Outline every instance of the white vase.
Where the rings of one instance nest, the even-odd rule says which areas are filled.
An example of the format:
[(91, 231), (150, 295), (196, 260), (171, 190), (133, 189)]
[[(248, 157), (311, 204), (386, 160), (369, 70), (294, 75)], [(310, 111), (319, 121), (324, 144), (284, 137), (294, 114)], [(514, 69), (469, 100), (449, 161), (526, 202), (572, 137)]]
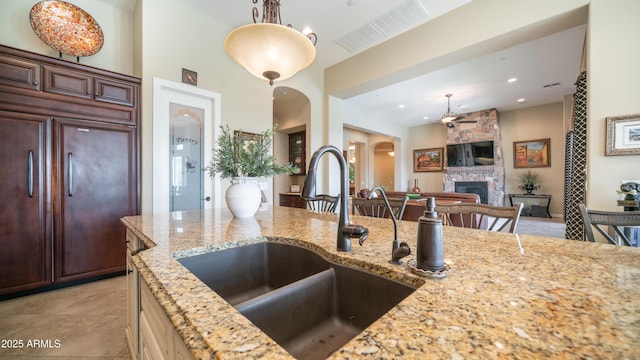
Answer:
[(260, 206), (262, 197), (261, 195), (261, 191), (256, 178), (238, 177), (234, 177), (232, 180), (232, 185), (226, 190), (225, 199), (228, 208), (236, 218), (242, 218), (254, 216)]

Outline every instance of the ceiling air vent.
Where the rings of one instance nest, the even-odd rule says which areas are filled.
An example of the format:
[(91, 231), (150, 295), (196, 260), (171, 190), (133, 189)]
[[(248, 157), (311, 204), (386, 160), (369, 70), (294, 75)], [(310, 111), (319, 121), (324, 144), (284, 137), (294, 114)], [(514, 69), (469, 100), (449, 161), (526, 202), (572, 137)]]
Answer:
[(555, 82), (557, 83), (554, 83), (543, 85), (543, 88), (552, 88), (557, 87), (561, 84), (559, 82)]
[(430, 15), (419, 0), (407, 0), (395, 8), (380, 16), (370, 22), (365, 24), (359, 28), (334, 41), (339, 45), (351, 53), (355, 53), (368, 48), (399, 34), (420, 24), (428, 20)]

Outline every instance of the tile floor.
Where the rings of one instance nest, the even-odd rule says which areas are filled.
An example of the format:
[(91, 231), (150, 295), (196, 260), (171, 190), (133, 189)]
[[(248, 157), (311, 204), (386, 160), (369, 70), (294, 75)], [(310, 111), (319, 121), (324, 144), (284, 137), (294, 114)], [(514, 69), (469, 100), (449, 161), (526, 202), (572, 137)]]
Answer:
[[(126, 276), (118, 276), (113, 278), (4, 301), (0, 301), (0, 359), (16, 359), (97, 360), (129, 359), (129, 355), (125, 340), (126, 314)], [(7, 340), (22, 340), (22, 349), (7, 349)], [(38, 346), (37, 340), (45, 341), (45, 346)]]
[[(0, 301), (0, 340), (23, 340), (23, 349), (12, 349), (0, 348), (0, 359), (26, 360), (30, 359), (85, 360), (107, 359), (112, 360), (129, 358), (124, 333), (126, 325), (126, 277), (122, 276), (10, 300)], [(521, 218), (518, 228), (518, 233), (564, 238), (564, 223), (557, 219)], [(49, 340), (54, 347), (59, 339), (59, 348), (50, 348), (27, 347), (29, 340)]]

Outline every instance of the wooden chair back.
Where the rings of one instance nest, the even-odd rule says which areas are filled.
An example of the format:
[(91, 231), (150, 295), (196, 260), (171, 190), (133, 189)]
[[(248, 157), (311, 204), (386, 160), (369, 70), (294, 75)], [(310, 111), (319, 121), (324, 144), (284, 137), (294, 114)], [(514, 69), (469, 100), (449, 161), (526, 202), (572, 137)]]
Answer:
[[(359, 214), (365, 216), (385, 218), (390, 218), (391, 216), (382, 197), (368, 199), (366, 198), (354, 197), (352, 200), (352, 214), (355, 214), (356, 208)], [(391, 208), (396, 219), (401, 219), (404, 213), (408, 199), (406, 196), (402, 198), (388, 198), (388, 201)]]
[(318, 195), (313, 199), (305, 200), (306, 204), (306, 208), (311, 211), (321, 213), (335, 213), (340, 197), (340, 193), (336, 196), (326, 195)]
[[(624, 227), (640, 226), (640, 211), (632, 211), (614, 212), (594, 210), (589, 210), (584, 203), (579, 205), (583, 221), (586, 240), (592, 242), (596, 241), (593, 227), (612, 244), (626, 246), (631, 246), (631, 239), (625, 234)], [(616, 234), (620, 237), (620, 241), (618, 241), (600, 226), (608, 226), (613, 229)]]
[(495, 232), (506, 230), (511, 233), (515, 233), (518, 223), (523, 204), (519, 203), (512, 207), (503, 207), (484, 204), (458, 203), (456, 204), (436, 205), (435, 210), (444, 217), (444, 225), (465, 227), (478, 229), (482, 228), (486, 225), (486, 230)]

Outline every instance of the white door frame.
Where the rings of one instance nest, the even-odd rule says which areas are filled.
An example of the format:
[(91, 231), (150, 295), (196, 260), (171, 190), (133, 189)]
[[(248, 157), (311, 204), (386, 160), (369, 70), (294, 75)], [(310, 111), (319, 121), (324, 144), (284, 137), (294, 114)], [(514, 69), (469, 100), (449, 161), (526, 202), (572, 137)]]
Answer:
[[(211, 159), (211, 150), (213, 146), (213, 142), (218, 136), (221, 114), (221, 94), (184, 84), (178, 83), (155, 77), (153, 81), (153, 213), (164, 213), (169, 212), (170, 194), (170, 172), (169, 168), (170, 150), (170, 115), (169, 106), (171, 102), (204, 109), (204, 156), (203, 167), (208, 165)], [(212, 179), (205, 173), (204, 197), (210, 197), (211, 201), (204, 201), (205, 209), (213, 206), (217, 208), (221, 207), (221, 183), (219, 173)]]

